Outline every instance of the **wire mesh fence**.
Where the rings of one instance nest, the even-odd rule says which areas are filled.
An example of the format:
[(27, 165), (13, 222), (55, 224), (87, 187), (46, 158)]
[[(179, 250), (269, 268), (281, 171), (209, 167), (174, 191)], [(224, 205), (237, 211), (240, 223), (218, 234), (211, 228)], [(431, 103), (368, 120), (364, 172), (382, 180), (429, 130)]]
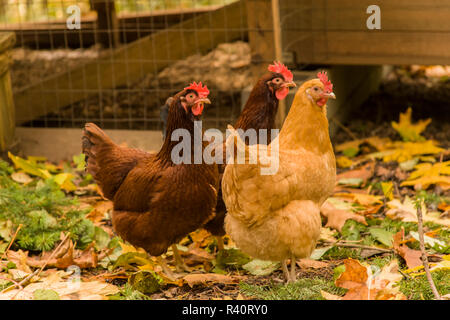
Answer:
[[(23, 126), (44, 127), (67, 127), (78, 128), (88, 121), (93, 121), (105, 128), (118, 129), (161, 129), (160, 109), (168, 97), (177, 92), (191, 81), (203, 81), (210, 89), (213, 103), (204, 115), (204, 127), (224, 128), (238, 116), (241, 108), (241, 91), (250, 84), (249, 79), (251, 60), (245, 2), (229, 0), (145, 0), (82, 0), (0, 0), (0, 31), (13, 31), (16, 35), (16, 46), (11, 52), (11, 75), (16, 108), (17, 123)], [(80, 12), (79, 28), (71, 28), (68, 24), (76, 22), (76, 15), (67, 8), (76, 5)]]

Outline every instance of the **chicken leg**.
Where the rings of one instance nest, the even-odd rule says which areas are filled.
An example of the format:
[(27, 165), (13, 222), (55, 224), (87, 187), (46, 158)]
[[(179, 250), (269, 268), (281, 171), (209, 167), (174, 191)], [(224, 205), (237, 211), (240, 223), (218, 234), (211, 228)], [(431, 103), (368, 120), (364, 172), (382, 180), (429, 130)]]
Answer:
[(217, 245), (218, 251), (224, 250), (224, 240), (222, 236), (216, 236), (217, 241)]
[(156, 258), (163, 271), (169, 279), (174, 280), (176, 279), (176, 277), (173, 272), (172, 272), (168, 266), (166, 260), (161, 256), (156, 257)]
[(291, 282), (290, 277), (291, 279), (291, 277), (288, 270), (287, 264), (287, 260), (283, 260), (281, 263), (282, 268), (284, 276), (285, 276), (285, 279), (287, 283)]
[(184, 271), (190, 273), (188, 272), (192, 272), (192, 271), (184, 262), (177, 248), (176, 244), (175, 244), (171, 246), (173, 253), (175, 261), (175, 264), (177, 272), (182, 272)]
[(290, 278), (291, 282), (295, 282), (296, 280), (296, 260), (294, 255), (292, 253), (291, 258), (290, 274)]

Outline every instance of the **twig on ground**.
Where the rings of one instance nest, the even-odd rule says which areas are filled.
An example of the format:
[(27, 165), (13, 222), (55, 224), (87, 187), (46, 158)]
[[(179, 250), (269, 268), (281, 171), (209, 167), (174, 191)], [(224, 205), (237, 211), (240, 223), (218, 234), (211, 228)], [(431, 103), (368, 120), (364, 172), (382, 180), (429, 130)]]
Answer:
[[(70, 234), (70, 232), (68, 232), (63, 239), (59, 245), (54, 249), (52, 253), (49, 257), (45, 262), (43, 266), (39, 269), (37, 269), (31, 274), (22, 280), (18, 285), (22, 287), (18, 290), (10, 300), (14, 300), (19, 293), (24, 289), (24, 285), (31, 279), (35, 276), (39, 276), (48, 263), (59, 249), (66, 241), (68, 238)], [(2, 293), (8, 290), (13, 287), (16, 287), (16, 284), (15, 284), (11, 286), (2, 291)]]
[(393, 252), (393, 249), (387, 249), (375, 247), (368, 246), (356, 244), (347, 243), (337, 242), (325, 241), (333, 245), (340, 247), (344, 247), (357, 248), (371, 250), (377, 250), (381, 252)]
[(34, 272), (30, 274), (18, 283), (16, 282), (12, 285), (11, 286), (6, 288), (0, 292), (0, 294), (8, 291), (18, 286), (20, 288), (19, 292), (16, 293), (12, 299), (14, 299), (17, 295), (18, 293), (24, 289), (24, 284), (28, 282), (30, 279), (36, 275), (38, 270), (35, 270)]
[(424, 241), (423, 220), (422, 213), (421, 202), (417, 204), (418, 231), (419, 235), (421, 254), (422, 252), (421, 258), (429, 284), (436, 299), (437, 300), (442, 300), (432, 278), (432, 276), (429, 268), (427, 255), (425, 249)]
[(19, 224), (18, 228), (17, 228), (15, 233), (12, 238), (7, 248), (0, 259), (0, 261), (4, 259), (5, 255), (7, 258), (7, 254), (9, 250), (16, 238), (18, 233), (20, 230), (22, 226), (22, 224)]
[(357, 140), (358, 139), (355, 134), (346, 127), (334, 116), (332, 116), (331, 119), (334, 122), (350, 136), (353, 140)]
[(68, 232), (62, 240), (60, 244), (55, 248), (49, 257), (42, 266), (37, 274), (38, 277), (40, 274), (47, 265), (49, 262), (60, 248), (66, 241), (68, 238), (70, 234), (70, 232)]

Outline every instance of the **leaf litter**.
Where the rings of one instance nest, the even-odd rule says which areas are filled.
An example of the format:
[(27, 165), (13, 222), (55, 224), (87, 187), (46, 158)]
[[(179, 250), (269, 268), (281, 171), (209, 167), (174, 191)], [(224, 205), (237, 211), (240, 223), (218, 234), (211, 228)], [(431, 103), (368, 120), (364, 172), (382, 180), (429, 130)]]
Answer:
[[(113, 233), (110, 217), (112, 202), (103, 199), (91, 176), (84, 171), (84, 156), (75, 155), (71, 161), (54, 164), (41, 157), (23, 158), (9, 154), (14, 167), (0, 161), (0, 208), (6, 208), (14, 214), (0, 213), (0, 299), (251, 299), (256, 298), (361, 299), (404, 299), (417, 296), (403, 293), (413, 287), (410, 278), (418, 279), (424, 274), (418, 248), (417, 217), (414, 201), (419, 197), (423, 200), (422, 211), (425, 223), (425, 243), (432, 273), (449, 280), (450, 242), (449, 152), (439, 146), (438, 142), (425, 139), (422, 135), (430, 120), (411, 122), (412, 109), (408, 109), (392, 126), (398, 133), (399, 140), (375, 136), (343, 143), (335, 147), (338, 167), (337, 183), (334, 194), (322, 206), (323, 226), (317, 246), (310, 259), (297, 260), (301, 280), (292, 287), (284, 285), (279, 263), (254, 259), (242, 253), (229, 237), (225, 236), (225, 250), (218, 252), (216, 239), (203, 229), (192, 233), (178, 243), (178, 248), (186, 263), (194, 272), (177, 274), (176, 279), (168, 279), (154, 257), (150, 257), (145, 251), (125, 243)], [(171, 269), (175, 271), (173, 254), (170, 249), (165, 255)], [(444, 287), (442, 295), (449, 294)]]

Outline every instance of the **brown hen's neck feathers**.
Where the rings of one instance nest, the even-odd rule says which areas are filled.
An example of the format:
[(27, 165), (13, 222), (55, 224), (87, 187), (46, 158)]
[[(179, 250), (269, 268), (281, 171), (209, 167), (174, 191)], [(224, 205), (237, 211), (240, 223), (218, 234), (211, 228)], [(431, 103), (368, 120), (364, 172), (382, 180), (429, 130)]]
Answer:
[(175, 146), (182, 141), (172, 141), (171, 138), (173, 132), (177, 129), (185, 129), (189, 131), (191, 139), (191, 155), (193, 160), (194, 146), (194, 122), (190, 119), (188, 114), (181, 105), (180, 98), (181, 94), (179, 94), (174, 97), (173, 103), (169, 107), (169, 111), (168, 115), (167, 122), (166, 136), (163, 144), (160, 150), (157, 155), (157, 158), (168, 164), (173, 164), (171, 158), (171, 154), (172, 150)]
[(280, 148), (289, 149), (297, 149), (302, 148), (315, 153), (322, 154), (328, 152), (332, 149), (329, 133), (329, 129), (328, 120), (326, 116), (326, 105), (320, 107), (308, 98), (306, 92), (307, 86), (303, 85), (298, 91), (291, 106), (289, 113), (285, 120), (279, 135), (279, 140)]
[(274, 128), (275, 118), (278, 108), (278, 104), (279, 102), (274, 93), (268, 87), (266, 83), (274, 77), (274, 74), (268, 73), (258, 80), (257, 84), (254, 87), (251, 92), (243, 110), (240, 116), (236, 122), (234, 128), (246, 130), (252, 128), (258, 131), (258, 129), (270, 129)]

